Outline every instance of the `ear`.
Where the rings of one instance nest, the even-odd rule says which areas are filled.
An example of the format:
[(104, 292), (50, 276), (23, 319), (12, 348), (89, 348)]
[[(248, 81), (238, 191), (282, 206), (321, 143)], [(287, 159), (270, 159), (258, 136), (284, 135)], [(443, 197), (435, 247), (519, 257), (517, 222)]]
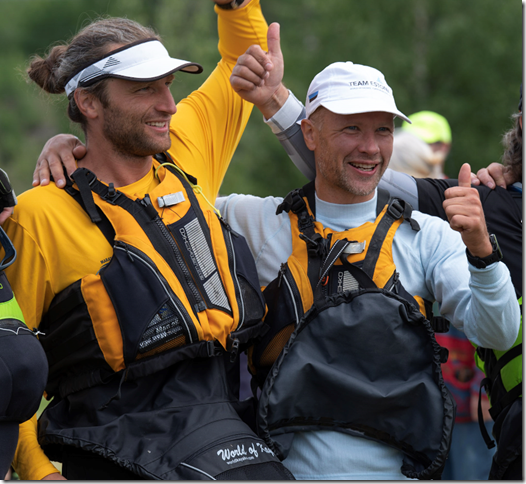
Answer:
[(74, 98), (78, 108), (85, 117), (89, 119), (95, 119), (99, 116), (102, 109), (102, 106), (99, 99), (89, 92), (84, 89), (77, 89), (74, 93)]
[(306, 145), (311, 151), (315, 150), (318, 144), (318, 130), (317, 128), (310, 119), (303, 119), (301, 123), (301, 127)]

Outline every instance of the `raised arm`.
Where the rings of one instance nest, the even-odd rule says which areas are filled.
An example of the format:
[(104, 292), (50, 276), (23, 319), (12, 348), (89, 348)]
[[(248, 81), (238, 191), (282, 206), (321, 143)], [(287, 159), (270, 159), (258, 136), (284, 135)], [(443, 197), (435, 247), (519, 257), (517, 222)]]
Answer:
[(219, 49), (221, 59), (217, 66), (200, 88), (178, 103), (178, 111), (172, 118), (170, 128), (172, 143), (169, 153), (178, 165), (185, 171), (196, 177), (206, 197), (213, 203), (235, 150), (243, 133), (254, 105), (242, 99), (235, 93), (230, 84), (230, 77), (238, 58), (252, 45), (259, 45), (263, 50), (267, 50), (267, 24), (262, 14), (259, 0), (251, 0), (235, 10), (224, 10), (216, 6), (215, 10), (218, 15)]

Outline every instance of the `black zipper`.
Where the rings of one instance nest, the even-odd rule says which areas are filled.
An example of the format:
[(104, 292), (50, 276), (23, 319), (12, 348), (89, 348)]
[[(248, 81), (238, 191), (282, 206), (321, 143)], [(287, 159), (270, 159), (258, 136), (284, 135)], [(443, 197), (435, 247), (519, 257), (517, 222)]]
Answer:
[(198, 341), (198, 335), (194, 325), (194, 323), (181, 301), (174, 293), (167, 282), (155, 267), (155, 266), (152, 260), (138, 249), (122, 241), (118, 240), (115, 243), (114, 248), (117, 250), (125, 251), (127, 256), (133, 260), (137, 260), (143, 263), (156, 277), (160, 283), (173, 306), (181, 318), (184, 324), (189, 342), (190, 343)]
[(228, 256), (230, 271), (233, 277), (233, 281), (235, 290), (235, 294), (239, 312), (239, 321), (236, 329), (239, 329), (244, 325), (246, 313), (245, 310), (245, 304), (241, 294), (240, 284), (237, 276), (236, 257), (234, 245), (232, 240), (232, 236), (238, 236), (232, 230), (226, 221), (222, 217), (218, 217), (223, 227), (223, 236), (227, 232), (228, 236), (224, 238)]
[(295, 327), (297, 327), (301, 318), (300, 313), (300, 308), (298, 305), (296, 294), (299, 296), (299, 292), (296, 284), (287, 264), (282, 264), (280, 269), (278, 287), (283, 282), (289, 293), (293, 305), (294, 311), (296, 318)]
[(391, 282), (390, 286), (387, 290), (396, 294), (398, 294), (397, 281), (398, 283), (399, 277), (399, 273), (396, 271), (395, 271), (392, 277), (390, 282)]
[(195, 284), (192, 276), (185, 262), (180, 250), (168, 229), (164, 224), (152, 204), (148, 194), (140, 202), (152, 216), (152, 221), (155, 223), (164, 239), (169, 245), (174, 256), (172, 263), (168, 261), (170, 266), (179, 280), (194, 312), (197, 318), (197, 313), (207, 308), (206, 304)]

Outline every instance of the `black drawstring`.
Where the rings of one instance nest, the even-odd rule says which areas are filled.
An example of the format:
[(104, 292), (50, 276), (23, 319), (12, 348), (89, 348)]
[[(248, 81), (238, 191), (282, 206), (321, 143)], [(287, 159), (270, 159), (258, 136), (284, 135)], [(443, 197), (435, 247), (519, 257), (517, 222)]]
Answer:
[(98, 409), (102, 410), (106, 409), (113, 400), (120, 400), (121, 396), (121, 389), (122, 385), (126, 378), (128, 370), (126, 369), (123, 373), (119, 383), (118, 389), (117, 393), (110, 398), (106, 404), (105, 404)]

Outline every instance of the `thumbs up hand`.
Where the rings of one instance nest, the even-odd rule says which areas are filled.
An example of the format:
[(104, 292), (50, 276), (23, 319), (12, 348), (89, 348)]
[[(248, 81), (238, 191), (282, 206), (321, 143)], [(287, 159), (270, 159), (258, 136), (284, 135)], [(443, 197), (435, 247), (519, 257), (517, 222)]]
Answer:
[(284, 64), (280, 44), (280, 24), (273, 23), (269, 26), (267, 36), (268, 52), (264, 51), (259, 45), (252, 45), (244, 54), (239, 57), (236, 65), (233, 69), (230, 81), (233, 88), (242, 98), (258, 107), (267, 120), (271, 117), (282, 107), (288, 97), (288, 91), (282, 83), (284, 71)]
[(460, 170), (458, 180), (458, 186), (448, 188), (445, 192), (445, 198), (443, 205), (445, 211), (452, 229), (460, 232), (464, 243), (472, 255), (483, 258), (491, 254), (493, 249), (490, 242), (479, 194), (475, 188), (471, 188), (471, 168), (469, 164), (465, 163)]

